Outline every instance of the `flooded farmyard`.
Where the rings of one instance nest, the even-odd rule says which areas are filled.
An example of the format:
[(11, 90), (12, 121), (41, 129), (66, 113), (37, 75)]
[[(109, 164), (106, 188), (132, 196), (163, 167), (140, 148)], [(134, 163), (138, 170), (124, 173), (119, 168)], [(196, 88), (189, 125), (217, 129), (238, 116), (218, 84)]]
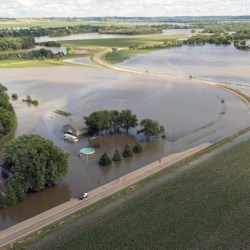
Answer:
[[(204, 53), (197, 54), (196, 64), (194, 58), (187, 59), (184, 52), (189, 49), (193, 51), (193, 47), (182, 47), (182, 48), (167, 50), (169, 60), (162, 59), (165, 50), (159, 51), (149, 55), (137, 57), (126, 62), (121, 66), (143, 69), (149, 73), (138, 74), (83, 67), (66, 67), (11, 69), (0, 69), (1, 82), (9, 88), (8, 94), (17, 93), (20, 99), (12, 102), (18, 118), (18, 127), (14, 136), (16, 137), (22, 134), (38, 134), (51, 140), (69, 154), (69, 173), (63, 178), (58, 186), (44, 190), (42, 192), (30, 194), (27, 200), (17, 205), (0, 211), (0, 230), (66, 201), (84, 191), (88, 191), (95, 188), (167, 155), (187, 149), (205, 142), (215, 142), (250, 125), (250, 116), (248, 108), (240, 98), (230, 93), (216, 87), (198, 83), (188, 80), (188, 75), (193, 74), (201, 77), (216, 75), (235, 76), (231, 69), (235, 68), (239, 75), (247, 66), (242, 63), (241, 72), (237, 61), (222, 67), (222, 62), (214, 65), (204, 62)], [(139, 119), (151, 118), (156, 120), (165, 127), (168, 140), (157, 138), (147, 143), (143, 137), (136, 134), (136, 130), (130, 131), (129, 135), (123, 134), (104, 135), (89, 143), (87, 136), (80, 136), (78, 142), (73, 144), (63, 139), (63, 126), (74, 121), (82, 121), (84, 116), (88, 115), (92, 112), (103, 109), (112, 110), (132, 109)], [(108, 167), (99, 167), (98, 162), (100, 155), (105, 151), (111, 156), (116, 148), (122, 151), (126, 143), (132, 145), (139, 140), (143, 146), (142, 153)], [(93, 146), (93, 143), (99, 143), (101, 147), (96, 149), (96, 153), (88, 158), (78, 156), (79, 150), (84, 147)], [(28, 95), (39, 101), (39, 106), (28, 106), (21, 100)], [(54, 113), (55, 110), (64, 110), (73, 114), (67, 118)], [(245, 63), (249, 65), (248, 59), (243, 56)], [(197, 64), (198, 58), (205, 63)], [(246, 72), (240, 76), (250, 77)], [(174, 78), (168, 78), (169, 73)], [(173, 60), (174, 56), (178, 59)]]

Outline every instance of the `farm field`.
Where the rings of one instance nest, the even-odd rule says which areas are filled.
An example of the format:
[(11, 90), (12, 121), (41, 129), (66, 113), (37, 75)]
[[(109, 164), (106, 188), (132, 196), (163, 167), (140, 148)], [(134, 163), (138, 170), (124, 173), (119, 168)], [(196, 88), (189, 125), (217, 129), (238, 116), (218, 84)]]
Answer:
[(121, 23), (117, 21), (113, 21), (99, 22), (94, 22), (83, 20), (74, 20), (58, 19), (28, 18), (21, 18), (19, 19), (0, 19), (0, 24), (1, 28), (13, 28), (34, 27), (45, 27), (43, 28), (50, 27), (60, 27), (67, 26), (88, 25), (95, 25), (99, 26), (114, 25), (121, 25)]
[(83, 223), (64, 231), (65, 233), (53, 240), (53, 236), (44, 246), (40, 245), (38, 249), (80, 249), (101, 249), (247, 249), (250, 244), (249, 233), (250, 213), (249, 209), (250, 171), (249, 165), (250, 157), (250, 140), (238, 144), (204, 162), (197, 165), (172, 180), (146, 192), (138, 195), (128, 202), (124, 202), (87, 222)]
[(167, 40), (172, 40), (179, 39), (185, 37), (182, 35), (170, 35), (166, 36), (160, 36), (140, 37), (120, 38), (115, 38), (95, 39), (80, 40), (60, 41), (61, 45), (66, 47), (69, 46), (92, 46), (105, 47), (127, 47), (131, 45), (142, 45), (163, 42)]

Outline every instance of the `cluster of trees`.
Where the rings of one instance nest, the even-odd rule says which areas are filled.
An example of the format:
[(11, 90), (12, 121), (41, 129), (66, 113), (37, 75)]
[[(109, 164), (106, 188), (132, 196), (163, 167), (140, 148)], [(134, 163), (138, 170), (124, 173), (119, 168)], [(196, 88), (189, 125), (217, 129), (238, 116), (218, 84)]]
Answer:
[(36, 59), (58, 59), (63, 57), (64, 55), (64, 53), (63, 52), (53, 53), (52, 51), (44, 49), (39, 49), (41, 50), (35, 50), (23, 52), (17, 53), (6, 53), (0, 54), (0, 61), (7, 60), (14, 60), (25, 59), (29, 60)]
[(98, 32), (101, 34), (115, 34), (127, 35), (131, 35), (150, 34), (158, 34), (162, 33), (162, 28), (160, 27), (155, 27), (147, 25), (143, 26), (123, 26), (119, 27), (115, 26), (110, 26), (101, 28)]
[(11, 132), (15, 126), (16, 122), (16, 116), (13, 107), (9, 101), (9, 97), (7, 93), (6, 94), (7, 88), (0, 83), (0, 139), (4, 136)]
[(132, 148), (130, 145), (126, 144), (121, 154), (118, 149), (115, 150), (112, 159), (106, 152), (100, 157), (99, 164), (100, 166), (104, 166), (111, 165), (112, 161), (113, 161), (117, 162), (122, 160), (122, 157), (132, 157), (133, 153), (140, 153), (142, 150), (142, 146), (138, 143), (136, 143)]
[(9, 181), (7, 185), (5, 194), (0, 194), (0, 207), (6, 207), (17, 203), (24, 200), (28, 192), (32, 191), (36, 192), (41, 190), (48, 186), (56, 185), (59, 182), (60, 178), (66, 175), (68, 169), (67, 154), (63, 152), (60, 148), (56, 146), (50, 141), (43, 138), (38, 135), (23, 135), (5, 145), (3, 151), (3, 158), (5, 162), (14, 164), (13, 168), (14, 174)]
[(247, 45), (246, 41), (235, 41), (234, 44), (235, 48), (236, 48), (240, 50), (250, 50), (250, 46), (248, 45)]
[(39, 104), (38, 100), (34, 99), (36, 100), (32, 100), (30, 95), (27, 95), (26, 99), (21, 100), (24, 102), (26, 102), (32, 104), (36, 106)]
[(57, 37), (75, 34), (86, 33), (98, 32), (98, 31), (101, 26), (83, 25), (77, 25), (79, 26), (75, 26), (55, 27), (49, 27), (45, 28), (41, 27), (32, 27), (27, 29), (11, 30), (6, 29), (0, 30), (0, 37), (22, 37), (26, 36), (39, 37), (44, 36)]
[(226, 34), (226, 35), (221, 34), (207, 35), (202, 34), (198, 34), (194, 36), (193, 36), (188, 39), (184, 41), (183, 40), (183, 44), (196, 45), (203, 45), (207, 43), (211, 44), (222, 45), (220, 44), (226, 45), (230, 45), (233, 39), (233, 36), (231, 35)]
[(0, 38), (0, 51), (14, 50), (27, 49), (28, 49), (35, 45), (35, 39), (32, 37), (17, 37), (19, 38), (13, 37), (3, 37), (5, 38)]
[(47, 41), (49, 42), (44, 42), (36, 43), (36, 45), (44, 46), (49, 47), (61, 47), (61, 44), (59, 42), (51, 41)]
[[(92, 113), (88, 116), (85, 116), (84, 119), (90, 133), (93, 134), (97, 134), (101, 133), (101, 135), (104, 131), (113, 132), (117, 132), (121, 129), (124, 129), (128, 133), (129, 130), (138, 126), (138, 120), (136, 115), (132, 113), (130, 109), (120, 111), (114, 110), (109, 111), (105, 110), (97, 111)], [(160, 134), (160, 133), (164, 133), (164, 127), (159, 125), (158, 122), (150, 119), (145, 119), (140, 122), (141, 129), (136, 132), (139, 133), (143, 133), (149, 141), (150, 136), (156, 136)]]

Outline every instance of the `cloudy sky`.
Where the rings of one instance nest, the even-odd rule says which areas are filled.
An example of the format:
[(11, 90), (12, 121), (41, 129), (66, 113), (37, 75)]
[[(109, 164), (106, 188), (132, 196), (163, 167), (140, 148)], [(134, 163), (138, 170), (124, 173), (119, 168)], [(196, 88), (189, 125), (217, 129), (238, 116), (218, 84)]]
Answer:
[(0, 17), (70, 17), (106, 16), (173, 16), (206, 15), (250, 15), (250, 0), (155, 0), (157, 1), (149, 0), (0, 0)]

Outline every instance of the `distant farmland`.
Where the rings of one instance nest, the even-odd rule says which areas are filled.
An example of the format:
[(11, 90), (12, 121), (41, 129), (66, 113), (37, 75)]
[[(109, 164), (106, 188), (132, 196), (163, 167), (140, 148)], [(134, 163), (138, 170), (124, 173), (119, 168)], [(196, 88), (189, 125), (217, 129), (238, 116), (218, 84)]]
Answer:
[(68, 234), (53, 242), (48, 242), (44, 249), (150, 249), (249, 249), (250, 243), (250, 206), (250, 141), (239, 144), (206, 162), (189, 170), (185, 173), (160, 187), (138, 196), (134, 199), (120, 206), (107, 211), (104, 216), (99, 217), (85, 224), (79, 225)]

